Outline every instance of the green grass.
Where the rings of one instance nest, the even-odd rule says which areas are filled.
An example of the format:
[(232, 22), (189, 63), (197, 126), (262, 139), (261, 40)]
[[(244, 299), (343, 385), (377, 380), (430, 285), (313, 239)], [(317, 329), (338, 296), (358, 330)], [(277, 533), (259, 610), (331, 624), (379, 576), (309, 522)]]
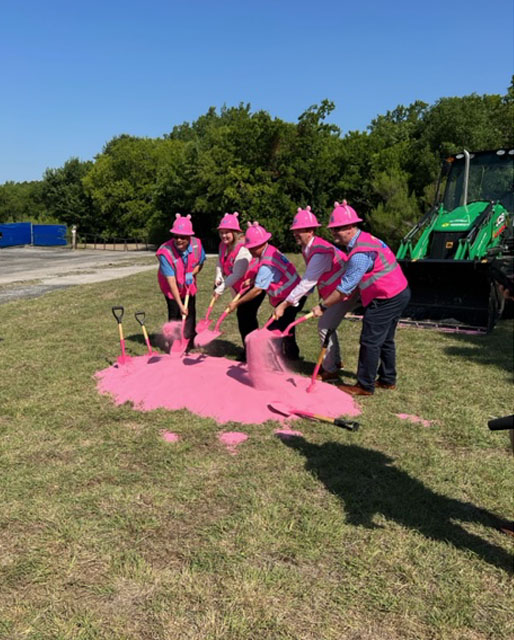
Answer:
[[(37, 640), (142, 639), (295, 639), (512, 638), (511, 540), (496, 530), (497, 517), (512, 518), (512, 457), (505, 432), (489, 432), (487, 418), (512, 412), (512, 325), (503, 321), (489, 337), (458, 336), (411, 329), (398, 331), (400, 385), (396, 392), (380, 392), (362, 401), (361, 429), (356, 435), (307, 420), (294, 423), (305, 437), (281, 443), (272, 433), (276, 425), (220, 425), (184, 411), (137, 412), (97, 393), (93, 374), (118, 356), (117, 328), (110, 306), (125, 305), (124, 328), (130, 353), (143, 355), (146, 346), (132, 312), (146, 310), (148, 331), (154, 335), (165, 320), (166, 307), (152, 271), (120, 280), (72, 288), (42, 297), (0, 305), (0, 437), (2, 500), (0, 522), (0, 638)], [(355, 371), (360, 323), (345, 321), (340, 329), (347, 372)], [(298, 330), (305, 371), (311, 369), (319, 348), (313, 323)], [(216, 441), (219, 430), (243, 430), (251, 436), (233, 457)], [(200, 316), (208, 303), (213, 270), (211, 264), (202, 272), (198, 308)], [(430, 429), (397, 419), (399, 411), (436, 421)], [(228, 318), (225, 339), (240, 346), (234, 317)], [(173, 445), (161, 440), (160, 429), (180, 432), (183, 440)], [(214, 349), (219, 356), (227, 344), (220, 341)]]

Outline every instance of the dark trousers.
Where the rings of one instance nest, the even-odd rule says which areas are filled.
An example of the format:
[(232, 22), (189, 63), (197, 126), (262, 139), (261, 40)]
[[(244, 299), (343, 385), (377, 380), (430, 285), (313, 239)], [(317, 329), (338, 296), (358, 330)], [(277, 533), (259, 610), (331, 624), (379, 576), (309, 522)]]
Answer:
[(397, 325), (400, 318), (410, 299), (410, 290), (408, 286), (404, 291), (389, 299), (375, 299), (365, 308), (360, 339), (360, 345), (357, 378), (358, 383), (366, 390), (374, 391), (375, 379), (378, 371), (378, 379), (385, 384), (396, 384), (396, 354), (394, 338)]
[[(188, 314), (186, 318), (184, 329), (184, 337), (189, 339), (189, 342), (186, 351), (188, 351), (194, 347), (194, 339), (196, 335), (196, 297), (190, 294), (188, 306)], [(167, 303), (168, 311), (168, 321), (182, 320), (182, 315), (179, 307), (175, 300), (167, 297), (165, 297)], [(182, 300), (184, 303), (185, 296)]]
[[(304, 307), (307, 297), (303, 296), (296, 307), (292, 306), (287, 307), (283, 315), (280, 319), (275, 321), (268, 327), (270, 331), (277, 329), (283, 331), (295, 320), (297, 315)], [(284, 337), (282, 341), (282, 353), (285, 358), (291, 360), (297, 360), (299, 357), (299, 348), (296, 341), (296, 336), (295, 327), (293, 327), (289, 336)]]
[(244, 352), (244, 359), (246, 359), (245, 339), (247, 335), (259, 327), (257, 316), (258, 310), (267, 292), (263, 291), (253, 299), (237, 307), (236, 311), (239, 331), (241, 336)]

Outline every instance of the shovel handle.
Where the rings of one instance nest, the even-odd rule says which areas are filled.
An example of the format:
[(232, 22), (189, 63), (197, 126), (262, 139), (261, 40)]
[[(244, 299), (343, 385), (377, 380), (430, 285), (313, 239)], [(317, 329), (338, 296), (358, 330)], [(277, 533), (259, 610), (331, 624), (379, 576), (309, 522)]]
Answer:
[[(185, 308), (188, 309), (189, 301), (190, 297), (190, 293), (189, 286), (186, 290), (186, 294), (185, 298), (184, 303)], [(182, 320), (184, 321), (186, 317), (186, 316), (184, 313), (182, 316)]]
[[(249, 287), (247, 287), (242, 289), (236, 294), (232, 300), (232, 302), (237, 302), (249, 289)], [(229, 306), (227, 306), (223, 313), (227, 315), (231, 312)]]
[(309, 312), (304, 316), (299, 319), (296, 320), (289, 325), (288, 326), (282, 334), (283, 336), (287, 336), (292, 328), (297, 325), (300, 324), (314, 316), (313, 312)]
[(142, 327), (144, 327), (145, 313), (144, 311), (140, 311), (135, 313), (135, 317), (137, 321), (141, 326)]
[(334, 419), (333, 423), (334, 425), (354, 432), (358, 430), (360, 426), (358, 422), (354, 421), (349, 421), (342, 419)]
[(115, 318), (119, 324), (121, 323), (124, 313), (124, 307), (122, 306), (115, 306), (113, 307), (112, 308), (112, 312)]

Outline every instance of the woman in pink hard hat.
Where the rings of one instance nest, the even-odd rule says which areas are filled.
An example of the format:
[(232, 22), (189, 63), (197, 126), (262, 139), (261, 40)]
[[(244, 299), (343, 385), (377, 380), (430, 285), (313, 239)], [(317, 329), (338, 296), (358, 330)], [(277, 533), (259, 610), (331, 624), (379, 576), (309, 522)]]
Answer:
[[(168, 312), (168, 320), (180, 320), (183, 315), (187, 315), (184, 330), (184, 337), (190, 339), (186, 351), (189, 351), (194, 345), (194, 338), (196, 334), (196, 276), (202, 268), (205, 260), (205, 253), (201, 242), (194, 234), (190, 215), (184, 216), (177, 214), (170, 232), (173, 237), (168, 241), (161, 245), (156, 254), (159, 261), (158, 282), (167, 302)], [(189, 300), (187, 310), (184, 303), (187, 293), (189, 293)]]
[(359, 290), (364, 311), (360, 341), (357, 381), (356, 385), (340, 385), (340, 389), (353, 395), (368, 396), (373, 394), (376, 387), (392, 390), (396, 388), (396, 352), (394, 338), (397, 324), (410, 299), (408, 283), (394, 254), (385, 243), (368, 233), (360, 230), (356, 224), (363, 221), (357, 214), (344, 200), (342, 204), (336, 203), (328, 225), (332, 232), (335, 242), (340, 243), (347, 255), (347, 268), (337, 288), (319, 305), (312, 310), (319, 318), (327, 309), (352, 294), (355, 289)]
[[(346, 257), (343, 252), (327, 241), (316, 235), (316, 229), (321, 226), (309, 206), (304, 209), (298, 208), (296, 215), (290, 228), (301, 250), (306, 266), (305, 274), (299, 283), (275, 309), (275, 317), (280, 318), (289, 306), (294, 306), (303, 296), (308, 295), (317, 287), (321, 298), (326, 298), (334, 291), (341, 280), (346, 268)], [(339, 342), (336, 330), (347, 312), (356, 306), (359, 296), (354, 294), (348, 299), (343, 299), (333, 306), (319, 318), (318, 330), (321, 343), (325, 341), (326, 335), (330, 332), (327, 349), (318, 378), (325, 381), (334, 381), (339, 379), (339, 370), (341, 366), (341, 358)]]
[[(220, 241), (218, 259), (215, 276), (215, 293), (217, 297), (221, 296), (228, 287), (234, 295), (253, 284), (257, 271), (257, 261), (245, 246), (244, 234), (240, 228), (239, 215), (237, 211), (232, 214), (226, 213), (223, 217), (218, 227)], [(238, 325), (243, 345), (243, 353), (239, 360), (246, 361), (245, 339), (248, 334), (258, 328), (257, 311), (266, 293), (262, 290), (261, 294), (237, 308), (237, 315)]]
[[(253, 288), (237, 301), (230, 304), (231, 310), (238, 308), (259, 296), (263, 292), (267, 292), (272, 306), (276, 307), (281, 303), (300, 281), (299, 277), (293, 264), (276, 248), (267, 241), (273, 236), (262, 226), (257, 221), (252, 224), (248, 223), (248, 228), (245, 235), (245, 246), (258, 261), (258, 268)], [(296, 306), (289, 307), (283, 315), (269, 326), (270, 330), (278, 329), (282, 331), (295, 319), (296, 315), (304, 306), (307, 297), (303, 296)], [(293, 327), (291, 335), (282, 339), (282, 353), (286, 359), (295, 360), (299, 359), (299, 351)]]

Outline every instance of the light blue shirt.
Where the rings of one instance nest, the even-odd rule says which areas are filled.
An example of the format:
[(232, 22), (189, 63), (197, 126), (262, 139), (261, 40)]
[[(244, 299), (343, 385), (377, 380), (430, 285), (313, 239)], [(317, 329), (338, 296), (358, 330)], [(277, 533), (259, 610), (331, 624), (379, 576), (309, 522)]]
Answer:
[(254, 286), (263, 290), (266, 291), (272, 283), (276, 283), (280, 281), (281, 275), (280, 271), (274, 267), (267, 265), (260, 266), (256, 276)]
[[(349, 260), (341, 281), (337, 288), (338, 291), (347, 296), (351, 294), (358, 285), (364, 274), (372, 270), (378, 252), (372, 251), (370, 252), (359, 252), (354, 254)], [(360, 234), (359, 230), (347, 246), (346, 250), (349, 254), (355, 244)]]
[[(168, 260), (165, 255), (159, 255), (160, 270), (162, 274), (166, 277), (175, 277), (175, 270)], [(191, 242), (186, 249), (181, 253), (181, 257), (184, 263), (184, 267), (187, 267), (188, 256), (193, 250)], [(205, 252), (202, 246), (199, 264), (201, 265), (205, 260)]]

